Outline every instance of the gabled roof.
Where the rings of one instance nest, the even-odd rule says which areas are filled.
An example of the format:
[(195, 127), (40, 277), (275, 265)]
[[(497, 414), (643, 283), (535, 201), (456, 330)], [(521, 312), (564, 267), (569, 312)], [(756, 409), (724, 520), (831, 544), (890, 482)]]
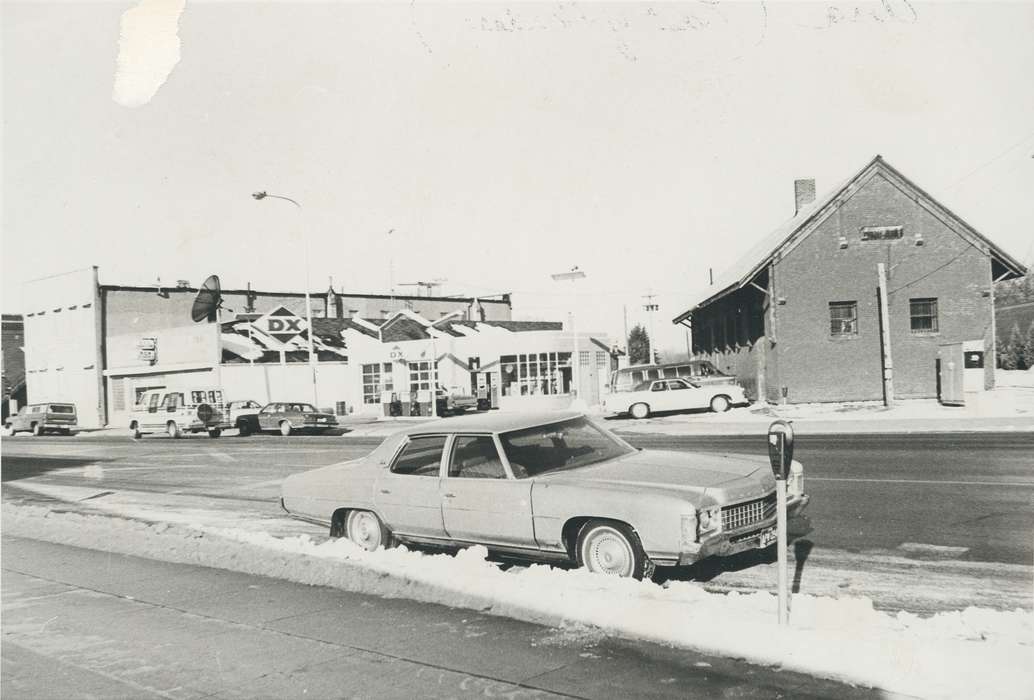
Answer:
[(944, 218), (958, 234), (972, 238), (986, 246), (994, 260), (1013, 277), (1022, 276), (1027, 271), (1024, 266), (936, 200), (884, 160), (881, 155), (877, 155), (860, 170), (799, 211), (795, 216), (778, 227), (758, 242), (731, 267), (721, 274), (714, 284), (695, 295), (688, 309), (673, 319), (673, 323), (679, 323), (691, 315), (694, 310), (745, 286), (775, 258), (790, 245), (794, 245), (812, 232), (817, 224), (842, 203), (841, 198), (847, 198), (878, 172), (888, 175), (910, 190)]

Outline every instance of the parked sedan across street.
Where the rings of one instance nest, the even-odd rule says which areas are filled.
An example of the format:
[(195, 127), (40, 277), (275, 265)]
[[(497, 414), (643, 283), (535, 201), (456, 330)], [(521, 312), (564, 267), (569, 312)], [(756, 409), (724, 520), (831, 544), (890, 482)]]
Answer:
[(325, 432), (338, 426), (337, 418), (329, 413), (320, 412), (309, 403), (291, 403), (277, 402), (268, 404), (255, 413), (239, 416), (235, 424), (241, 435), (249, 435), (253, 433), (267, 431), (277, 431), (282, 435), (287, 436), (297, 432)]
[(603, 402), (605, 412), (611, 414), (630, 413), (634, 418), (641, 419), (658, 412), (708, 408), (719, 413), (728, 410), (731, 406), (748, 404), (743, 388), (735, 384), (698, 384), (683, 378), (669, 378), (643, 381), (630, 391), (616, 392), (606, 395)]
[[(686, 565), (712, 555), (725, 556), (775, 543), (775, 481), (768, 461), (760, 457), (638, 450), (578, 412), (470, 415), (422, 424), (389, 437), (368, 456), (287, 477), (282, 487), (281, 506), (294, 517), (329, 526), (331, 536), (345, 536), (368, 551), (400, 543), (452, 547), (480, 544), (496, 552), (540, 560), (576, 563), (595, 572), (640, 578), (651, 575), (654, 565)], [(788, 485), (790, 516), (802, 511), (810, 498), (803, 492), (803, 468), (795, 461)]]

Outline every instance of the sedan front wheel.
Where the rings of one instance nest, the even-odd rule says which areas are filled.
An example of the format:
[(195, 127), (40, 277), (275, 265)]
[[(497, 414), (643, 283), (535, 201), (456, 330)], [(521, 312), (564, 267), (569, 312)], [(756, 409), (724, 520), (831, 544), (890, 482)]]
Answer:
[(280, 432), (282, 436), (290, 436), (292, 432), (292, 427), (289, 421), (284, 420), (279, 425)]
[(579, 534), (576, 547), (577, 563), (591, 572), (624, 577), (631, 577), (641, 580), (650, 567), (638, 537), (632, 529), (625, 524), (609, 521), (593, 520), (584, 525)]

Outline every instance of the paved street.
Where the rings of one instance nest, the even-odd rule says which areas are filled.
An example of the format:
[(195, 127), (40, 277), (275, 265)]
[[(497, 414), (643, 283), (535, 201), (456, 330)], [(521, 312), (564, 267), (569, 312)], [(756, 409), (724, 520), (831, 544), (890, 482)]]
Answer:
[[(926, 611), (981, 605), (1007, 609), (1030, 606), (1034, 481), (1034, 433), (1003, 434), (799, 436), (796, 455), (805, 465), (807, 490), (814, 496), (807, 520), (792, 524), (795, 590), (822, 595), (865, 595), (881, 608)], [(280, 481), (290, 473), (364, 455), (379, 441), (375, 438), (269, 436), (171, 439), (153, 436), (139, 441), (110, 435), (101, 437), (19, 437), (3, 441), (3, 498), (9, 502), (63, 502), (62, 509), (132, 513), (141, 518), (204, 522), (217, 526), (257, 528), (279, 535), (303, 533), (324, 536), (320, 528), (283, 517), (276, 504)], [(727, 560), (711, 560), (683, 569), (661, 569), (659, 579), (699, 580), (712, 589), (771, 589), (776, 583), (771, 551), (747, 553)], [(632, 444), (652, 448), (763, 453), (764, 443), (756, 437), (680, 437), (631, 435)]]
[(559, 630), (442, 606), (362, 595), (199, 567), (176, 565), (4, 536), (2, 692), (5, 698), (78, 697), (188, 698), (280, 698), (377, 697), (381, 698), (568, 697), (586, 698), (711, 697), (764, 698), (862, 698), (888, 695), (781, 671), (652, 644), (612, 639), (590, 630)]

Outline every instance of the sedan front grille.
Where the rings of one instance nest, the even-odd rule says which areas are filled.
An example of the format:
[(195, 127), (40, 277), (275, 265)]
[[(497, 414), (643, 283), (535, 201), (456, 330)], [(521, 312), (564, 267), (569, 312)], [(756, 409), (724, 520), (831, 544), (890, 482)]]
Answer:
[(722, 518), (722, 526), (724, 531), (732, 531), (761, 522), (774, 516), (776, 512), (776, 497), (774, 493), (762, 498), (734, 505), (723, 507), (721, 512)]

